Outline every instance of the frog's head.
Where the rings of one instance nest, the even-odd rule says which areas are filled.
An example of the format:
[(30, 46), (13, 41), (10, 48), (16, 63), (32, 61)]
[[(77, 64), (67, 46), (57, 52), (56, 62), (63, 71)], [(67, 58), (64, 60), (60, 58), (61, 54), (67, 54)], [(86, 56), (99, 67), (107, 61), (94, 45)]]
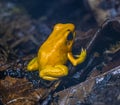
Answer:
[(72, 47), (75, 37), (75, 30), (74, 32), (75, 28), (74, 24), (69, 23), (65, 24), (58, 23), (60, 24), (56, 24), (54, 27), (54, 29), (51, 35), (51, 36), (53, 40), (53, 36), (55, 41), (57, 42), (55, 43), (61, 46), (59, 47), (66, 47), (68, 51), (70, 51)]

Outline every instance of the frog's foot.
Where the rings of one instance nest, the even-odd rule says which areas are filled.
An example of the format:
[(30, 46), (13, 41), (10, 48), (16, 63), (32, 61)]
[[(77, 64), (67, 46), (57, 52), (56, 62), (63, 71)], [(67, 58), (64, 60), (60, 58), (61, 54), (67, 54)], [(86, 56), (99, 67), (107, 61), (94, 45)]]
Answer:
[(85, 61), (87, 54), (86, 49), (83, 49), (83, 47), (80, 54), (76, 56), (78, 58), (75, 59), (72, 54), (73, 53), (68, 53), (68, 57), (72, 64), (75, 66)]
[(27, 66), (27, 70), (30, 71), (34, 71), (39, 69), (38, 66), (37, 57), (36, 57), (32, 59)]
[(48, 65), (42, 70), (40, 70), (39, 75), (40, 77), (46, 80), (52, 81), (55, 80), (59, 79), (61, 77), (68, 75), (68, 68), (64, 65), (58, 65), (54, 66)]

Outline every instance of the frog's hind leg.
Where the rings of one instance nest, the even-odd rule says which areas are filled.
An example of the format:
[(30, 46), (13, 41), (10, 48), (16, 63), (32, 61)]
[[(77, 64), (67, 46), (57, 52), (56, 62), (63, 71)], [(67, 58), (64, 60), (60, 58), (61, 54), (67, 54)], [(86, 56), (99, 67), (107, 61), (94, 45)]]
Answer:
[(64, 65), (58, 65), (54, 66), (48, 65), (42, 70), (40, 70), (39, 74), (42, 79), (43, 77), (43, 79), (51, 81), (56, 80), (61, 77), (68, 75), (68, 68)]
[(28, 63), (27, 68), (28, 71), (34, 71), (39, 69), (38, 66), (37, 57), (34, 58)]

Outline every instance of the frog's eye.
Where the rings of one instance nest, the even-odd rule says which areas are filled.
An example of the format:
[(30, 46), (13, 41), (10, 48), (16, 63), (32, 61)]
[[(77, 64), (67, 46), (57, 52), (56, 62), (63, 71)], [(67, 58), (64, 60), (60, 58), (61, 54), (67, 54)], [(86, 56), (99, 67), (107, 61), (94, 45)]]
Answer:
[(67, 40), (73, 40), (73, 34), (74, 33), (70, 32), (67, 37)]

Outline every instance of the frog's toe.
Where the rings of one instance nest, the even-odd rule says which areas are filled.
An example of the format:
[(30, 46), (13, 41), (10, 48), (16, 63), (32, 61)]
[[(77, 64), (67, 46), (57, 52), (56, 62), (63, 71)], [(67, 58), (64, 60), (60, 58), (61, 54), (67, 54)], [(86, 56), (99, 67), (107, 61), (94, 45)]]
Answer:
[(38, 66), (37, 57), (34, 58), (29, 62), (27, 66), (27, 70), (30, 71), (38, 70)]
[(87, 53), (85, 48), (84, 50), (83, 47), (81, 50), (80, 57), (86, 57)]

